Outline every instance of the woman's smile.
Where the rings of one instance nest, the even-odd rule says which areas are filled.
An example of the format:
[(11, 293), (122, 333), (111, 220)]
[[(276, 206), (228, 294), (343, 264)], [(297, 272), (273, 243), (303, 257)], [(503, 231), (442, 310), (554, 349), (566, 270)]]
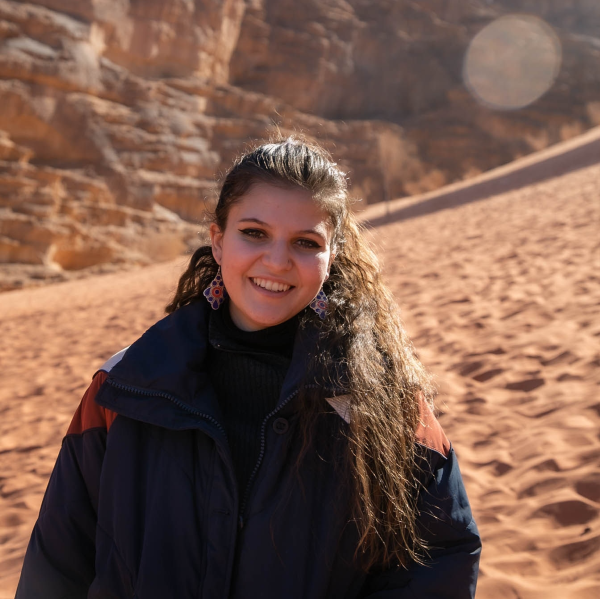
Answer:
[(262, 290), (276, 293), (281, 294), (288, 291), (294, 287), (285, 283), (281, 283), (268, 279), (261, 278), (255, 277), (250, 278), (254, 285)]

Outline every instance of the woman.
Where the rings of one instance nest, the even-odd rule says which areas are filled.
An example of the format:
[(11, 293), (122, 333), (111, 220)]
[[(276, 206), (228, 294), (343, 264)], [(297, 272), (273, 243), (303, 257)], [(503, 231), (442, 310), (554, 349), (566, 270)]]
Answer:
[(395, 315), (393, 299), (381, 282), (376, 259), (365, 244), (349, 207), (346, 178), (321, 148), (291, 138), (259, 147), (237, 161), (225, 178), (210, 230), (211, 246), (196, 250), (163, 319), (97, 371), (67, 433), (27, 550), (17, 597), (465, 597), (474, 595), (480, 543), (453, 451), (431, 410), (433, 389)]

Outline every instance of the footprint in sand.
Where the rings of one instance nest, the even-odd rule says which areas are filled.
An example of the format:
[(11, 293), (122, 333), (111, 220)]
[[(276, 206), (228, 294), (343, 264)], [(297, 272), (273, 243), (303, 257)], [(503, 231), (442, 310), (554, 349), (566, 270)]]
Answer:
[(532, 518), (541, 517), (550, 517), (559, 525), (563, 527), (585, 524), (597, 517), (599, 512), (597, 508), (585, 502), (578, 500), (566, 500), (545, 505), (535, 511), (531, 516)]
[(564, 568), (565, 564), (579, 565), (588, 558), (596, 554), (600, 549), (600, 535), (589, 539), (563, 545), (552, 550), (549, 554), (549, 556), (553, 563), (559, 567)]
[(527, 406), (516, 410), (517, 414), (532, 419), (538, 419), (549, 415), (564, 407), (563, 403), (559, 402), (554, 402), (546, 405), (542, 407), (534, 406)]
[(474, 362), (470, 362), (458, 363), (455, 367), (458, 371), (461, 376), (467, 376), (479, 370), (485, 366), (485, 363), (481, 361), (476, 361)]
[(559, 489), (563, 489), (568, 483), (564, 477), (552, 477), (554, 478), (545, 479), (532, 484), (519, 492), (517, 496), (519, 499), (537, 496)]
[(532, 470), (539, 472), (551, 471), (552, 472), (557, 472), (561, 471), (561, 469), (557, 462), (553, 459), (546, 459), (534, 466)]
[(582, 496), (594, 502), (600, 502), (600, 477), (597, 475), (593, 475), (576, 482), (575, 487), (576, 491)]
[(505, 384), (505, 388), (509, 390), (528, 392), (532, 391), (544, 385), (546, 381), (542, 378), (533, 378)]
[[(487, 354), (502, 355), (507, 353), (507, 352), (504, 348), (500, 347), (497, 347), (492, 349), (476, 353), (472, 353), (467, 355), (468, 357), (472, 357), (485, 355)], [(480, 318), (484, 318), (483, 316)]]
[(0, 518), (0, 527), (4, 528), (7, 527), (16, 527), (24, 523), (26, 520), (22, 510), (7, 510)]
[(549, 359), (541, 359), (540, 362), (543, 366), (552, 366), (561, 363), (565, 363), (572, 364), (580, 359), (570, 351), (565, 351)]
[(579, 381), (583, 379), (583, 377), (579, 375), (575, 374), (567, 373), (563, 373), (557, 377), (557, 381), (559, 382), (568, 381)]
[(491, 468), (492, 473), (496, 476), (501, 476), (511, 471), (514, 467), (508, 463), (498, 460), (494, 460), (489, 462), (484, 463), (480, 463), (478, 466)]
[(462, 297), (458, 298), (447, 301), (439, 305), (441, 306), (445, 306), (455, 304), (461, 304), (471, 302), (471, 297), (470, 299), (467, 295)]
[(597, 403), (595, 404), (585, 408), (587, 408), (590, 410), (595, 411), (598, 416), (600, 416), (600, 403)]
[(485, 382), (491, 379), (504, 372), (504, 369), (500, 368), (494, 368), (496, 369), (491, 369), (475, 375), (471, 378), (479, 382)]
[(483, 398), (479, 397), (475, 397), (464, 400), (467, 405), (466, 412), (470, 414), (479, 415), (484, 415), (489, 413), (489, 407), (487, 407), (487, 401)]

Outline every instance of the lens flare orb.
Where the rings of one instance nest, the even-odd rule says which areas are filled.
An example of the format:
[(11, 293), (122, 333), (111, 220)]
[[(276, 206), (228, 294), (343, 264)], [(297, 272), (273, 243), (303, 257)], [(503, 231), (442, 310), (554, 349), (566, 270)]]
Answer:
[(522, 108), (537, 100), (551, 88), (559, 72), (562, 59), (562, 50), (560, 41), (552, 28), (544, 20), (532, 15), (515, 15), (502, 16), (489, 24), (474, 37), (469, 46), (463, 63), (463, 78), (466, 86), (474, 97), (481, 103), (494, 109), (507, 110)]

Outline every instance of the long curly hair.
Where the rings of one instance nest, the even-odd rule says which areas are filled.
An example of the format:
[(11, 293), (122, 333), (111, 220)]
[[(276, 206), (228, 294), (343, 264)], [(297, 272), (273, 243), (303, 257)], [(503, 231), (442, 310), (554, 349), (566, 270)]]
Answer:
[[(305, 311), (301, 326), (309, 320), (320, 329), (318, 345), (307, 376), (323, 386), (343, 386), (347, 394), (349, 421), (344, 438), (344, 467), (353, 488), (352, 513), (360, 536), (355, 558), (366, 572), (377, 566), (405, 565), (411, 559), (420, 562), (426, 549), (416, 529), (418, 486), (415, 434), (419, 421), (420, 402), (433, 402), (434, 388), (430, 377), (418, 359), (401, 323), (394, 299), (382, 281), (380, 266), (350, 208), (346, 177), (324, 149), (313, 143), (294, 137), (262, 145), (238, 158), (224, 179), (212, 220), (223, 232), (229, 211), (257, 182), (292, 188), (298, 186), (311, 192), (313, 200), (328, 213), (332, 227), (332, 248), (336, 255), (323, 288), (329, 300), (326, 318), (322, 321), (310, 311)], [(185, 305), (203, 298), (202, 293), (216, 275), (218, 268), (209, 245), (197, 249), (180, 279), (174, 298), (165, 310), (170, 313)], [(300, 391), (302, 408), (300, 432), (302, 439), (299, 463), (313, 445), (320, 419), (330, 408), (314, 385), (305, 385)]]

